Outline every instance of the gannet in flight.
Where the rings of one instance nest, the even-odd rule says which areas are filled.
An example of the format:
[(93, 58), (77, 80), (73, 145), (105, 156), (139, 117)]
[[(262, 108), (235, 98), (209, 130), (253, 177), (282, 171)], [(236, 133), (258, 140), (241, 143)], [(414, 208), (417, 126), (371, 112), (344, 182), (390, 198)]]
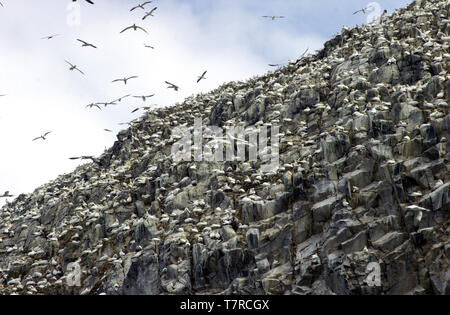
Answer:
[(4, 195), (0, 195), (0, 198), (5, 198), (12, 197), (15, 195), (12, 195), (8, 192), (10, 191), (6, 191), (2, 194)]
[(40, 136), (33, 139), (32, 141), (38, 140), (39, 139), (46, 140), (46, 136), (52, 132), (50, 131), (48, 132), (47, 132), (43, 135)]
[(156, 6), (155, 8), (153, 8), (150, 12), (146, 12), (145, 16), (141, 19), (144, 20), (149, 16), (154, 16), (153, 13), (157, 8)]
[[(90, 0), (84, 0), (87, 2), (91, 4), (95, 4)], [(73, 0), (71, 1), (75, 2), (78, 0)]]
[(100, 102), (96, 104), (103, 105), (104, 105), (105, 109), (108, 105), (116, 105), (115, 101), (110, 101), (112, 102)]
[(150, 95), (134, 96), (132, 96), (136, 98), (140, 98), (144, 101), (142, 102), (145, 102), (147, 98), (153, 97), (155, 94), (152, 94)]
[(164, 82), (169, 85), (167, 88), (172, 88), (176, 91), (178, 91), (179, 87), (174, 84), (167, 81)]
[(154, 49), (154, 47), (146, 44), (144, 44), (144, 47)]
[(152, 1), (147, 1), (134, 7), (130, 10), (130, 12), (136, 9), (137, 8), (146, 9), (144, 8), (146, 4), (152, 3)]
[(43, 39), (48, 39), (49, 40), (57, 36), (60, 36), (60, 34), (55, 34), (53, 35), (47, 36), (40, 38)]
[(204, 71), (201, 76), (198, 77), (197, 83), (199, 83), (202, 79), (206, 79), (205, 76), (205, 75), (207, 72), (208, 71)]
[(367, 6), (369, 7), (366, 7), (354, 12), (353, 15), (358, 14), (356, 13), (362, 12), (364, 15), (366, 12), (371, 6)]
[(84, 108), (89, 108), (87, 107), (91, 108), (96, 107), (101, 110), (101, 108), (98, 103), (93, 103), (86, 105), (86, 107)]
[(127, 94), (127, 95), (121, 97), (113, 101), (114, 103), (118, 101), (119, 102), (123, 101), (121, 100), (127, 97), (131, 96), (131, 94)]
[(89, 47), (98, 48), (92, 44), (88, 43), (87, 42), (80, 39), (78, 39), (76, 40), (82, 43), (82, 47)]
[(135, 78), (138, 78), (138, 76), (129, 76), (131, 77), (126, 77), (122, 79), (116, 79), (112, 81), (112, 83), (120, 81), (123, 81), (126, 86), (128, 80)]
[(128, 27), (127, 27), (120, 32), (121, 33), (122, 33), (129, 29), (132, 29), (136, 31), (137, 29), (141, 29), (143, 31), (148, 34), (148, 33), (145, 29), (141, 27), (136, 25), (137, 24), (134, 24), (132, 25)]
[(277, 18), (285, 18), (285, 16), (263, 16), (261, 17), (268, 18), (272, 18), (270, 19), (275, 20)]
[(83, 72), (79, 69), (78, 69), (76, 65), (71, 64), (69, 61), (65, 60), (65, 62), (69, 64), (70, 66), (69, 70), (74, 71), (72, 70), (76, 70), (78, 71), (82, 74), (85, 75), (84, 72)]
[(144, 107), (139, 107), (133, 110), (131, 113), (133, 113), (141, 109), (148, 110), (150, 109), (150, 106), (142, 106)]

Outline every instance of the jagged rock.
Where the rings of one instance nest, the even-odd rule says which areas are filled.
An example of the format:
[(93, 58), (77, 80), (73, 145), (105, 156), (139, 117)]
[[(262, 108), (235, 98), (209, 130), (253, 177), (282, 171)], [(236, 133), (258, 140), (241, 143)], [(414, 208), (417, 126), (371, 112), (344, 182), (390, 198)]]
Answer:
[[(448, 36), (449, 4), (442, 0), (422, 0), (384, 17), (382, 22), (344, 29), (324, 45), (323, 49), (263, 75), (241, 82), (227, 83), (210, 92), (189, 97), (182, 104), (148, 111), (118, 134), (115, 144), (92, 163), (85, 164), (28, 194), (21, 194), (0, 210), (0, 294), (397, 294), (449, 294), (450, 144), (450, 84), (448, 80)], [(195, 117), (210, 127), (235, 126), (258, 127), (266, 123), (279, 127), (279, 166), (266, 173), (261, 167), (265, 161), (207, 160), (218, 152), (205, 150), (194, 159), (176, 160), (171, 153), (180, 137), (176, 127), (185, 126), (192, 132)], [(72, 281), (77, 270), (81, 273), (80, 286), (74, 286)], [(379, 280), (373, 282), (368, 278), (373, 270), (380, 272)], [(247, 159), (253, 145), (243, 145)]]

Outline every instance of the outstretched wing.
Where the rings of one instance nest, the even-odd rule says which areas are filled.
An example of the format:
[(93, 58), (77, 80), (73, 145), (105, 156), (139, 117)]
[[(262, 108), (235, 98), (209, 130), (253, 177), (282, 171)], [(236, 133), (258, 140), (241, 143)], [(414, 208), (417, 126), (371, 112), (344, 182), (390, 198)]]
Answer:
[(73, 67), (73, 63), (72, 65), (69, 61), (65, 60), (65, 62), (71, 66), (72, 67)]
[(85, 75), (85, 73), (79, 69), (75, 67), (75, 69), (81, 73), (81, 74)]
[(131, 29), (134, 27), (130, 26), (128, 27), (127, 27), (120, 32), (121, 33), (125, 32), (126, 30)]
[(148, 34), (148, 32), (143, 28), (139, 26), (136, 26), (137, 29), (141, 29), (143, 31)]

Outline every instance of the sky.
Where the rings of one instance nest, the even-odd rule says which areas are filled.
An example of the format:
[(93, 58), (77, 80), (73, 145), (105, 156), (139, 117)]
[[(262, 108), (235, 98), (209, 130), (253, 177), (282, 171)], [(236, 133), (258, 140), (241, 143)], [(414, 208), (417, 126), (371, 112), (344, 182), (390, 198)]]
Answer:
[[(145, 10), (138, 8), (130, 12), (131, 8), (142, 2), (131, 0), (94, 0), (94, 6), (82, 0), (0, 0), (3, 5), (0, 9), (0, 96), (0, 119), (0, 196), (6, 190), (15, 195), (30, 192), (61, 174), (73, 171), (81, 162), (68, 159), (73, 156), (88, 155), (98, 156), (116, 140), (116, 134), (127, 126), (119, 125), (139, 117), (142, 111), (131, 113), (138, 106), (160, 107), (173, 105), (191, 95), (207, 92), (226, 82), (247, 79), (273, 70), (268, 64), (283, 64), (296, 59), (307, 49), (310, 54), (323, 47), (323, 43), (339, 32), (344, 25), (353, 26), (365, 24), (371, 16), (385, 9), (390, 13), (411, 2), (406, 0), (379, 0), (373, 12), (351, 14), (366, 6), (372, 1), (359, 0), (157, 0), (147, 5)], [(84, 108), (90, 103), (111, 101), (127, 94), (136, 96), (156, 94), (145, 102), (138, 98), (131, 97), (106, 108)], [(134, 23), (148, 31), (120, 31)], [(110, 81), (129, 76), (139, 76), (126, 84)], [(77, 66), (86, 75), (70, 70), (65, 60)], [(179, 92), (167, 88), (166, 80), (180, 86)], [(77, 38), (93, 44), (99, 48), (83, 47)], [(46, 140), (31, 140), (51, 130)], [(197, 77), (207, 69), (206, 79), (196, 83)], [(262, 15), (280, 15), (286, 18), (271, 20)], [(142, 20), (143, 15), (155, 7), (154, 15)], [(54, 34), (59, 34), (51, 39), (41, 39)], [(147, 48), (143, 44), (151, 45), (155, 49)], [(0, 207), (6, 200), (0, 199)]]

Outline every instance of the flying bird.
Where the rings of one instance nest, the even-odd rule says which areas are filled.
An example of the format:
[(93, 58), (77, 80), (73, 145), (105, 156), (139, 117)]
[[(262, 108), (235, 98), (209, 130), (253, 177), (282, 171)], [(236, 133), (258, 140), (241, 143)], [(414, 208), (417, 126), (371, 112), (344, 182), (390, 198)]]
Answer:
[(142, 30), (143, 31), (148, 34), (148, 33), (145, 29), (141, 27), (136, 25), (137, 24), (134, 24), (132, 25), (128, 27), (127, 27), (120, 32), (121, 33), (122, 33), (129, 29), (132, 29), (136, 31), (138, 29)]
[(308, 46), (307, 48), (302, 54), (300, 57), (300, 59), (305, 56), (306, 53), (308, 52), (309, 48)]
[(119, 102), (123, 101), (121, 100), (127, 97), (131, 96), (131, 94), (127, 94), (127, 95), (121, 97), (113, 101), (114, 103), (118, 101)]
[[(93, 4), (95, 3), (90, 0), (84, 0), (87, 2), (91, 4)], [(71, 1), (75, 2), (78, 0), (73, 0)]]
[(364, 8), (363, 8), (359, 10), (354, 12), (353, 15), (358, 14), (356, 13), (362, 12), (364, 15), (366, 12), (370, 7), (366, 7)]
[(136, 9), (137, 8), (145, 9), (145, 5), (150, 4), (148, 3), (152, 3), (152, 1), (147, 1), (134, 7), (130, 10), (130, 12)]
[(79, 39), (76, 40), (82, 43), (82, 47), (89, 47), (98, 48), (94, 45), (86, 42), (86, 41)]
[(167, 88), (172, 88), (176, 91), (178, 91), (179, 87), (174, 84), (167, 81), (164, 82), (169, 85)]
[(146, 13), (144, 17), (141, 19), (144, 20), (149, 16), (154, 16), (153, 13), (157, 8), (156, 6), (155, 8), (154, 8), (149, 12), (144, 12)]
[(280, 64), (267, 64), (272, 67), (276, 67), (281, 66)]
[(285, 18), (285, 16), (263, 16), (261, 17), (268, 18), (272, 18), (270, 19), (274, 20), (278, 18)]
[(145, 106), (143, 107), (139, 107), (133, 110), (131, 113), (133, 113), (141, 109), (148, 110), (151, 108), (149, 106)]
[(144, 44), (144, 47), (154, 49), (154, 47), (146, 44)]
[(104, 129), (104, 131), (111, 132), (112, 132), (112, 131), (108, 129)]
[(70, 66), (69, 70), (71, 71), (76, 70), (80, 72), (81, 74), (85, 75), (84, 71), (83, 73), (78, 67), (77, 69), (77, 66), (70, 63), (69, 61), (65, 60), (66, 63), (70, 65)]
[(104, 105), (105, 109), (108, 105), (116, 105), (115, 101), (110, 101), (112, 102), (100, 102), (96, 104), (103, 105)]
[(205, 75), (207, 72), (208, 71), (204, 71), (201, 76), (198, 77), (197, 83), (199, 83), (202, 79), (206, 79)]
[(122, 79), (116, 79), (112, 81), (112, 83), (116, 82), (123, 81), (126, 86), (128, 80), (135, 78), (138, 78), (138, 76), (129, 76), (131, 77), (126, 77)]
[(6, 94), (1, 94), (0, 97), (2, 97), (6, 96)]
[(52, 132), (50, 131), (48, 132), (47, 132), (43, 135), (40, 136), (33, 139), (32, 141), (38, 140), (39, 139), (46, 140), (46, 136)]
[(4, 195), (0, 195), (0, 198), (5, 198), (12, 197), (15, 195), (12, 195), (8, 192), (10, 191), (6, 191), (2, 194)]
[(57, 36), (60, 36), (60, 34), (53, 34), (55, 35), (46, 36), (41, 38), (41, 39), (45, 39), (49, 40)]
[(147, 98), (153, 97), (155, 94), (151, 94), (151, 95), (134, 96), (132, 96), (136, 98), (140, 98), (144, 101), (142, 102), (145, 102)]
[(96, 107), (101, 110), (101, 108), (98, 103), (93, 103), (86, 105), (85, 109), (86, 108), (91, 108)]
[(3, 8), (3, 5), (0, 1), (0, 4)]
[(68, 159), (75, 160), (79, 159), (84, 160), (89, 159), (93, 161), (91, 162), (97, 163), (95, 164), (101, 165), (101, 164), (100, 160), (95, 158), (92, 156), (82, 156), (78, 157), (71, 157)]

